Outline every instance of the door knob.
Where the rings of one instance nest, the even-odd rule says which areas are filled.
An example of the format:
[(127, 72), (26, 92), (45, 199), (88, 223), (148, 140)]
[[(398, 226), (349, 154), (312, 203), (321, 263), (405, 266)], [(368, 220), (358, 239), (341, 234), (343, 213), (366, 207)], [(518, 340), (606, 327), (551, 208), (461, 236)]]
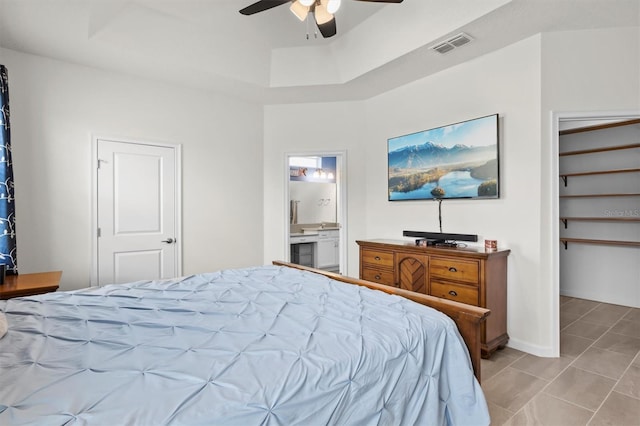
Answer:
[(167, 238), (169, 239), (163, 240), (161, 242), (170, 244), (175, 242), (176, 241), (172, 238)]

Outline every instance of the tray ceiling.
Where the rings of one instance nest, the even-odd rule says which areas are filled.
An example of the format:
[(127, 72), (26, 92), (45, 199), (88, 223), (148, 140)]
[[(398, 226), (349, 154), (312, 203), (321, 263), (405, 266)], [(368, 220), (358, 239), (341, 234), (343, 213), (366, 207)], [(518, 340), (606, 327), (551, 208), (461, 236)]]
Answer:
[[(338, 35), (328, 40), (315, 35), (315, 25), (299, 22), (284, 5), (253, 16), (242, 16), (239, 9), (253, 2), (246, 0), (0, 0), (0, 46), (19, 51), (201, 89), (212, 90), (258, 102), (275, 103), (365, 99), (541, 32), (623, 26), (638, 26), (640, 21), (640, 0), (406, 0), (400, 4), (367, 3), (345, 0), (337, 14)], [(468, 34), (474, 41), (443, 55), (430, 48), (462, 32)]]

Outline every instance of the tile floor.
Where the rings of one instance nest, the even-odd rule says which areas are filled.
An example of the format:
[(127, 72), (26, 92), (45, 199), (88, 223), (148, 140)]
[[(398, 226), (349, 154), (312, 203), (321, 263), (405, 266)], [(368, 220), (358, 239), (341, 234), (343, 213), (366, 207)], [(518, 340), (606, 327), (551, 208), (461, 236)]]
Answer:
[(493, 425), (551, 425), (555, 426), (576, 425), (591, 425), (640, 426), (640, 309), (632, 308), (575, 298), (561, 296), (560, 305), (561, 339), (560, 358), (540, 358), (509, 348), (497, 352), (488, 360), (482, 360), (482, 386), (488, 403)]

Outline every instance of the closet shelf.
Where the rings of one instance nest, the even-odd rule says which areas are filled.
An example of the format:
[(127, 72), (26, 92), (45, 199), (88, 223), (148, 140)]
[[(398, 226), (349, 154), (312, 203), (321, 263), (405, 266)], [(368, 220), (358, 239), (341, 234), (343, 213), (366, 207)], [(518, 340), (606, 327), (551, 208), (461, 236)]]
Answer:
[(633, 173), (640, 172), (640, 168), (634, 168), (632, 169), (617, 169), (597, 171), (593, 171), (570, 173), (564, 173), (560, 174), (560, 178), (563, 180), (565, 188), (567, 185), (568, 177), (573, 177), (593, 175), (617, 174), (624, 173)]
[(559, 156), (566, 156), (588, 154), (593, 153), (597, 153), (610, 151), (631, 149), (640, 148), (640, 143), (636, 144), (622, 145), (617, 146), (605, 147), (590, 149), (582, 150), (570, 151), (559, 153)]
[(640, 168), (635, 168), (633, 169), (616, 169), (612, 170), (594, 171), (582, 172), (570, 173), (566, 173), (560, 174), (561, 177), (576, 176), (596, 175), (605, 174), (629, 173), (640, 172)]
[(630, 125), (636, 124), (640, 124), (640, 119), (630, 119), (632, 120), (627, 120), (616, 122), (598, 125), (584, 127), (572, 129), (563, 130), (559, 132), (559, 135), (565, 135), (586, 132), (611, 128)]
[(560, 195), (559, 198), (587, 198), (610, 197), (631, 197), (640, 196), (640, 193), (620, 193), (616, 194), (591, 194), (569, 195)]
[[(615, 155), (611, 154), (604, 156), (609, 159), (620, 159), (630, 154), (634, 156), (638, 153), (637, 149), (640, 148), (640, 142), (635, 136), (632, 140), (626, 133), (622, 139), (615, 140), (608, 138), (604, 133), (600, 136), (605, 138), (610, 146), (584, 147), (577, 145), (566, 146), (565, 151), (559, 152), (558, 157), (611, 152), (615, 152)], [(617, 179), (612, 180), (608, 188), (625, 192), (625, 188), (613, 182), (627, 181), (627, 177), (622, 174), (636, 173), (640, 172), (639, 164), (634, 164), (633, 168), (570, 172), (560, 171), (559, 175), (567, 188), (569, 177), (619, 175)], [(616, 222), (627, 227), (635, 228), (640, 221), (640, 215), (631, 216), (631, 213), (638, 211), (631, 209), (626, 216), (607, 217), (581, 216), (579, 212), (576, 216), (559, 216), (566, 230), (569, 221), (579, 221), (601, 223), (601, 225), (592, 225), (601, 230), (607, 227), (602, 222)], [(566, 250), (569, 244), (591, 244), (605, 246), (619, 246), (631, 248), (640, 247), (640, 241), (624, 241), (616, 240), (560, 237), (559, 240)], [(631, 120), (626, 120), (598, 125), (560, 131), (560, 136), (606, 129), (622, 126), (634, 125), (639, 129), (640, 119), (636, 118)], [(560, 200), (571, 199), (597, 199), (640, 197), (640, 193), (597, 193), (559, 195)], [(609, 162), (609, 168), (616, 162)], [(591, 205), (597, 204), (593, 202), (586, 202)], [(579, 142), (583, 139), (577, 139), (573, 142)], [(622, 200), (611, 200), (617, 202)], [(603, 139), (602, 144), (606, 144)]]
[(609, 240), (590, 239), (572, 238), (560, 238), (560, 242), (564, 244), (565, 249), (569, 248), (568, 247), (568, 243), (592, 244), (601, 245), (623, 246), (632, 247), (640, 247), (640, 242), (631, 241)]
[(577, 221), (600, 222), (640, 222), (640, 217), (560, 217), (560, 221), (562, 221), (566, 229), (567, 227), (567, 223), (570, 221)]

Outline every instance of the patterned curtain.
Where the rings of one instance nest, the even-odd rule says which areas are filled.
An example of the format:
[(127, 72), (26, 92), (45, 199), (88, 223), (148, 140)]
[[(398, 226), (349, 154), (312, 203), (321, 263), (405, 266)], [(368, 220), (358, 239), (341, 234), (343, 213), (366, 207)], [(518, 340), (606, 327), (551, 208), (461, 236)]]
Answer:
[(9, 101), (8, 78), (6, 66), (0, 65), (0, 265), (6, 265), (6, 274), (17, 274), (15, 218), (14, 180), (12, 162), (10, 131), (10, 118)]

